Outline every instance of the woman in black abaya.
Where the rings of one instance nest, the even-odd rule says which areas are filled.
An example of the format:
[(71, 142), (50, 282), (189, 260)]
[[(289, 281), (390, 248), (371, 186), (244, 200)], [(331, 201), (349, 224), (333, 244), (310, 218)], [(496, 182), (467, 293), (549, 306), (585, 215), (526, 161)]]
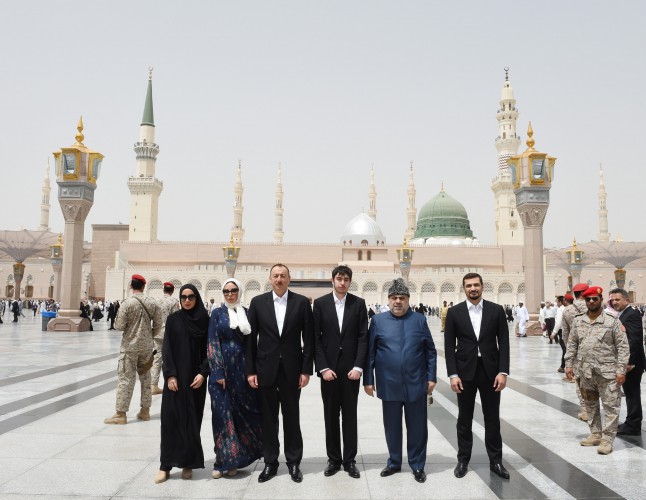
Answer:
[(164, 382), (161, 411), (161, 444), (160, 469), (155, 478), (156, 483), (165, 482), (168, 478), (172, 467), (182, 468), (182, 479), (191, 479), (192, 469), (204, 468), (204, 458), (200, 435), (207, 386), (205, 382), (210, 370), (207, 355), (207, 336), (209, 317), (199, 293), (193, 285), (188, 284), (181, 287), (179, 296), (181, 308), (167, 317), (162, 355)]

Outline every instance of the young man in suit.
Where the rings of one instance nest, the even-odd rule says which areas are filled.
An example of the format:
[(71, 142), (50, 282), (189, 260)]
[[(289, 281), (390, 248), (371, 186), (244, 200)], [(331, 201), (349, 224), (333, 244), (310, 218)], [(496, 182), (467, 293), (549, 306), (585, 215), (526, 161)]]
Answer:
[(485, 443), (490, 462), (490, 470), (504, 479), (509, 479), (509, 474), (502, 462), (502, 442), (499, 416), (500, 392), (505, 388), (509, 369), (510, 358), (509, 349), (509, 333), (505, 313), (500, 305), (482, 299), (483, 281), (478, 273), (468, 273), (463, 278), (463, 288), (468, 299), (449, 309), (447, 316), (445, 331), (445, 357), (452, 390), (457, 393), (459, 411), (457, 425), (458, 449), (458, 463), (454, 470), (454, 475), (459, 478), (464, 477), (470, 460), (473, 440), (472, 433), (472, 424), (476, 393), (480, 393), (485, 425)]
[[(360, 471), (356, 468), (357, 440), (357, 406), (360, 380), (365, 362), (368, 344), (367, 340), (368, 324), (367, 308), (364, 300), (348, 292), (352, 277), (352, 271), (348, 266), (342, 265), (334, 268), (332, 272), (333, 292), (316, 299), (313, 306), (315, 349), (315, 364), (317, 373), (321, 378), (321, 394), (323, 400), (328, 464), (323, 474), (328, 477), (337, 473), (343, 464), (344, 471), (354, 478), (360, 478)], [(343, 448), (342, 454), (339, 416), (340, 412), (342, 416)]]
[(642, 321), (639, 313), (629, 305), (629, 296), (627, 290), (616, 288), (610, 291), (610, 299), (615, 310), (619, 312), (618, 317), (626, 334), (629, 345), (630, 353), (625, 381), (623, 388), (626, 399), (627, 413), (625, 422), (618, 426), (617, 435), (632, 435), (637, 436), (641, 435), (641, 425), (643, 416), (641, 402), (641, 380), (646, 364), (646, 359), (644, 351)]
[(303, 443), (299, 419), (299, 408), (300, 390), (308, 384), (312, 371), (314, 342), (312, 310), (308, 298), (288, 290), (290, 279), (289, 269), (283, 264), (275, 264), (270, 271), (269, 279), (273, 291), (254, 297), (251, 302), (248, 315), (251, 331), (247, 344), (246, 369), (248, 384), (260, 391), (262, 418), (264, 468), (258, 478), (258, 482), (265, 482), (277, 474), (280, 446), (278, 438), (279, 407), (283, 414), (284, 451), (290, 476), (294, 482), (300, 483), (303, 477), (299, 467), (302, 457)]

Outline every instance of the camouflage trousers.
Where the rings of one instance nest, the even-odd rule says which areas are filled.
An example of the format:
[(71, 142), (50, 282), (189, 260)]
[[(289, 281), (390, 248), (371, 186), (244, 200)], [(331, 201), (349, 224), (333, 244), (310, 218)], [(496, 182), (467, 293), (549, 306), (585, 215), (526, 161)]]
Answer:
[[(591, 434), (595, 434), (602, 435), (602, 439), (613, 442), (617, 434), (618, 422), (621, 405), (621, 393), (615, 379), (605, 378), (594, 372), (590, 378), (579, 378), (579, 384), (583, 404), (582, 408), (586, 411)], [(604, 421), (602, 425), (600, 410), (600, 401), (603, 406), (604, 416)]]
[(118, 383), (116, 395), (116, 411), (127, 412), (129, 408), (135, 386), (137, 376), (139, 376), (141, 387), (141, 397), (140, 406), (143, 408), (150, 408), (152, 402), (151, 385), (151, 375), (149, 369), (142, 375), (138, 374), (138, 370), (150, 360), (151, 353), (150, 349), (142, 352), (121, 352), (119, 356), (117, 375), (118, 377)]
[(151, 385), (158, 386), (159, 382), (160, 374), (162, 367), (162, 357), (163, 337), (160, 338), (154, 338), (154, 349), (157, 351), (154, 357), (153, 365), (151, 371)]

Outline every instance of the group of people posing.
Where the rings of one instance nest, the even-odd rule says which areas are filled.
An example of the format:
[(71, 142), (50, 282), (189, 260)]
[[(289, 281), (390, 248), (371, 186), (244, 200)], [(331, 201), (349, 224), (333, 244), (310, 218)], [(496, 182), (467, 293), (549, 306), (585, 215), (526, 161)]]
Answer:
[[(319, 378), (324, 410), (327, 458), (326, 478), (342, 470), (355, 479), (362, 475), (357, 466), (357, 407), (362, 375), (364, 391), (381, 399), (386, 443), (390, 455), (380, 476), (387, 477), (402, 470), (402, 414), (406, 422), (408, 462), (416, 482), (426, 481), (427, 399), (436, 385), (437, 351), (425, 316), (410, 308), (410, 290), (401, 278), (394, 280), (388, 292), (389, 311), (369, 318), (364, 300), (348, 292), (352, 279), (352, 269), (342, 264), (332, 270), (332, 292), (313, 301), (290, 290), (290, 270), (283, 264), (274, 264), (269, 274), (272, 291), (253, 297), (248, 310), (241, 305), (242, 283), (230, 277), (222, 286), (224, 304), (209, 315), (197, 289), (191, 284), (180, 287), (179, 302), (173, 298), (173, 284), (164, 283), (164, 298), (160, 301), (144, 295), (145, 277), (133, 274), (131, 282), (132, 295), (121, 304), (114, 326), (123, 333), (119, 359), (116, 413), (104, 423), (125, 424), (137, 375), (142, 387), (140, 420), (149, 420), (152, 394), (162, 393), (160, 467), (154, 482), (166, 482), (173, 467), (182, 469), (181, 478), (190, 480), (193, 469), (205, 467), (200, 432), (207, 389), (210, 395), (215, 456), (212, 477), (231, 476), (262, 457), (264, 465), (257, 481), (266, 482), (279, 473), (279, 411), (283, 421), (284, 453), (289, 475), (296, 484), (304, 480), (300, 467), (303, 451), (299, 406), (300, 393), (315, 372)], [(502, 463), (502, 442), (499, 418), (500, 392), (505, 388), (509, 367), (509, 334), (503, 307), (482, 299), (482, 277), (471, 272), (462, 279), (467, 300), (447, 310), (444, 335), (446, 365), (459, 406), (457, 426), (459, 450), (454, 475), (460, 479), (467, 473), (473, 439), (471, 429), (476, 396), (479, 391), (485, 420), (486, 446), (492, 472), (508, 480), (509, 474)], [(163, 389), (158, 388), (159, 370), (165, 375)]]

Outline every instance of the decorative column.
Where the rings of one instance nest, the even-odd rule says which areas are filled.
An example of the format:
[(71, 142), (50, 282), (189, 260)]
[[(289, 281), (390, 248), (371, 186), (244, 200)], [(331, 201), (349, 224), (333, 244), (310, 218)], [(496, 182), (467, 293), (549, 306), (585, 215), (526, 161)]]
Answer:
[(57, 183), (59, 187), (58, 197), (65, 221), (64, 240), (63, 271), (62, 282), (65, 286), (61, 288), (61, 306), (58, 317), (49, 322), (47, 331), (62, 331), (73, 332), (88, 331), (91, 325), (88, 319), (80, 317), (80, 306), (83, 274), (82, 269), (84, 233), (85, 221), (93, 204), (97, 178), (98, 179), (103, 155), (88, 148), (83, 144), (83, 123), (81, 118), (77, 126), (76, 143), (55, 153)]
[(17, 262), (13, 264), (13, 272), (15, 285), (14, 286), (14, 300), (19, 300), (21, 291), (21, 284), (24, 277), (25, 265), (21, 262)]
[[(576, 283), (581, 283), (581, 273), (583, 265), (583, 257), (585, 252), (577, 249), (576, 239), (573, 238), (572, 249), (566, 252), (568, 259), (568, 269), (570, 274), (571, 280), (570, 286), (572, 286)], [(571, 287), (569, 289), (571, 292)]]
[(223, 247), (224, 258), (226, 271), (229, 278), (234, 278), (240, 251), (240, 247), (235, 246), (234, 238), (232, 234), (229, 246)]
[(544, 220), (549, 206), (549, 194), (553, 177), (555, 158), (534, 149), (533, 132), (530, 121), (527, 132), (528, 138), (526, 142), (528, 149), (520, 155), (511, 157), (508, 161), (516, 198), (517, 209), (524, 227), (523, 261), (525, 278), (525, 301), (532, 321), (528, 324), (528, 333), (535, 333), (540, 303), (544, 298), (543, 227)]
[(50, 258), (54, 272), (55, 272), (54, 289), (53, 297), (56, 302), (60, 303), (61, 297), (61, 276), (63, 257), (63, 251), (62, 234), (59, 232), (58, 241), (56, 244), (51, 245), (51, 251)]
[(404, 239), (402, 247), (397, 249), (397, 254), (399, 262), (400, 271), (403, 278), (406, 284), (408, 284), (411, 265), (413, 257), (414, 250), (407, 247), (407, 239)]

